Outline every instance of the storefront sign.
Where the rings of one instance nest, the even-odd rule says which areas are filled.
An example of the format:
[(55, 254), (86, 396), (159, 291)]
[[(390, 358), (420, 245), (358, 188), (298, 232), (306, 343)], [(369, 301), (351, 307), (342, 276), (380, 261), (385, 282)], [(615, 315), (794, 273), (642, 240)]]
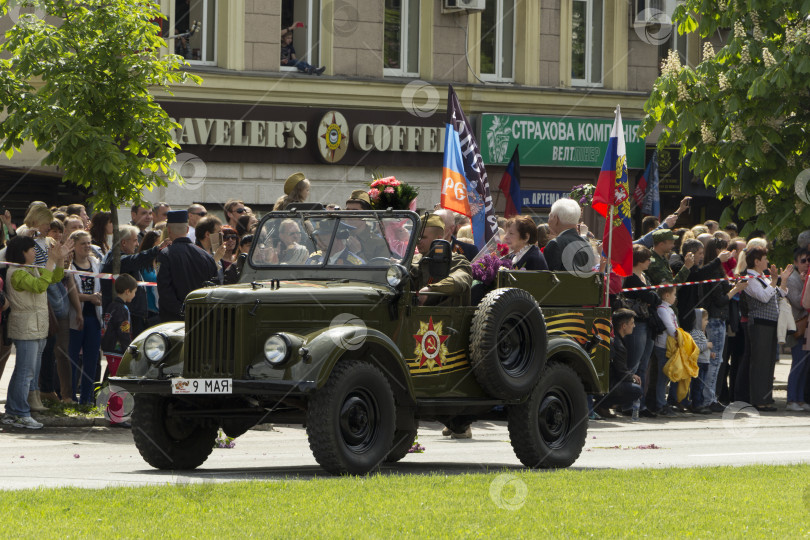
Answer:
[(558, 191), (536, 190), (521, 190), (522, 206), (536, 208), (550, 208), (552, 204), (561, 198), (567, 198), (571, 191)]
[[(521, 166), (581, 167), (596, 168), (601, 167), (607, 147), (613, 122), (613, 118), (569, 118), (485, 113), (481, 115), (479, 139), (485, 164), (506, 164), (518, 144)], [(643, 169), (644, 165), (645, 141), (637, 135), (641, 124), (638, 120), (623, 119), (624, 134), (629, 168)]]
[(369, 111), (326, 111), (313, 120), (311, 110), (295, 118), (296, 109), (288, 109), (279, 120), (251, 119), (231, 119), (196, 117), (175, 117), (180, 127), (172, 132), (173, 139), (183, 146), (206, 146), (208, 152), (240, 147), (261, 149), (302, 150), (309, 148), (324, 162), (334, 164), (342, 162), (344, 158), (365, 161), (369, 155), (395, 152), (429, 154), (442, 154), (444, 145), (444, 127), (403, 124), (395, 115), (391, 119), (392, 123), (376, 123), (365, 121), (369, 116)]

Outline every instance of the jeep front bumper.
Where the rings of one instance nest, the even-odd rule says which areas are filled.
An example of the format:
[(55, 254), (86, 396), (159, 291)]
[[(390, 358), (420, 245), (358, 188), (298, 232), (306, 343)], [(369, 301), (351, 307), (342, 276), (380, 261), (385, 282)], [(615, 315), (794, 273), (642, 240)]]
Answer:
[[(280, 398), (294, 396), (308, 395), (315, 391), (317, 387), (315, 381), (295, 381), (239, 380), (233, 379), (232, 384), (232, 390), (231, 395), (257, 395)], [(143, 379), (111, 377), (110, 384), (119, 387), (132, 394), (142, 393), (149, 394), (172, 394), (172, 379)], [(230, 394), (196, 394), (209, 396), (216, 395), (228, 395)]]

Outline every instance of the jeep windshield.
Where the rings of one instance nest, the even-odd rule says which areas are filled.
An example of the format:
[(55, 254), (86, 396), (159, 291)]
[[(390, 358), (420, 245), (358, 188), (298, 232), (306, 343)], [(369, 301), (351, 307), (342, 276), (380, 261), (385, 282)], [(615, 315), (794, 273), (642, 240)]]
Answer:
[(295, 212), (273, 212), (264, 217), (255, 235), (249, 258), (251, 266), (257, 269), (282, 269), (299, 268), (294, 277), (305, 277), (311, 274), (310, 270), (328, 269), (331, 275), (343, 269), (387, 269), (393, 264), (406, 264), (408, 257), (412, 253), (418, 226), (417, 216), (413, 212), (359, 211), (299, 211)]

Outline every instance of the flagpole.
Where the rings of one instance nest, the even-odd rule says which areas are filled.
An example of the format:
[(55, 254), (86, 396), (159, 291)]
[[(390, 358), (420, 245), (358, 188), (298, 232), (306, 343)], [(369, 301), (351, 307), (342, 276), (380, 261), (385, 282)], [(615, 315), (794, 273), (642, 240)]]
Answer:
[(612, 247), (613, 219), (615, 211), (615, 205), (610, 205), (609, 219), (608, 224), (609, 229), (608, 242), (607, 263), (605, 269), (604, 284), (605, 290), (604, 307), (609, 307), (609, 297), (610, 275), (612, 263)]

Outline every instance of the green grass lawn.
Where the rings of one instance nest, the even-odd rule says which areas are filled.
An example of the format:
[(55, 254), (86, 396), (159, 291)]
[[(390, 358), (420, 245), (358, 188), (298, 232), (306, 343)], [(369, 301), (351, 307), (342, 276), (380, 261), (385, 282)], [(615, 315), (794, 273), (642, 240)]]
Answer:
[(527, 471), (481, 474), (414, 476), (388, 475), (363, 478), (322, 478), (310, 480), (173, 485), (155, 487), (88, 490), (74, 488), (0, 492), (0, 537), (67, 538), (142, 537), (146, 538), (319, 537), (490, 537), (598, 537), (796, 538), (810, 536), (810, 465), (649, 470), (531, 472)]

